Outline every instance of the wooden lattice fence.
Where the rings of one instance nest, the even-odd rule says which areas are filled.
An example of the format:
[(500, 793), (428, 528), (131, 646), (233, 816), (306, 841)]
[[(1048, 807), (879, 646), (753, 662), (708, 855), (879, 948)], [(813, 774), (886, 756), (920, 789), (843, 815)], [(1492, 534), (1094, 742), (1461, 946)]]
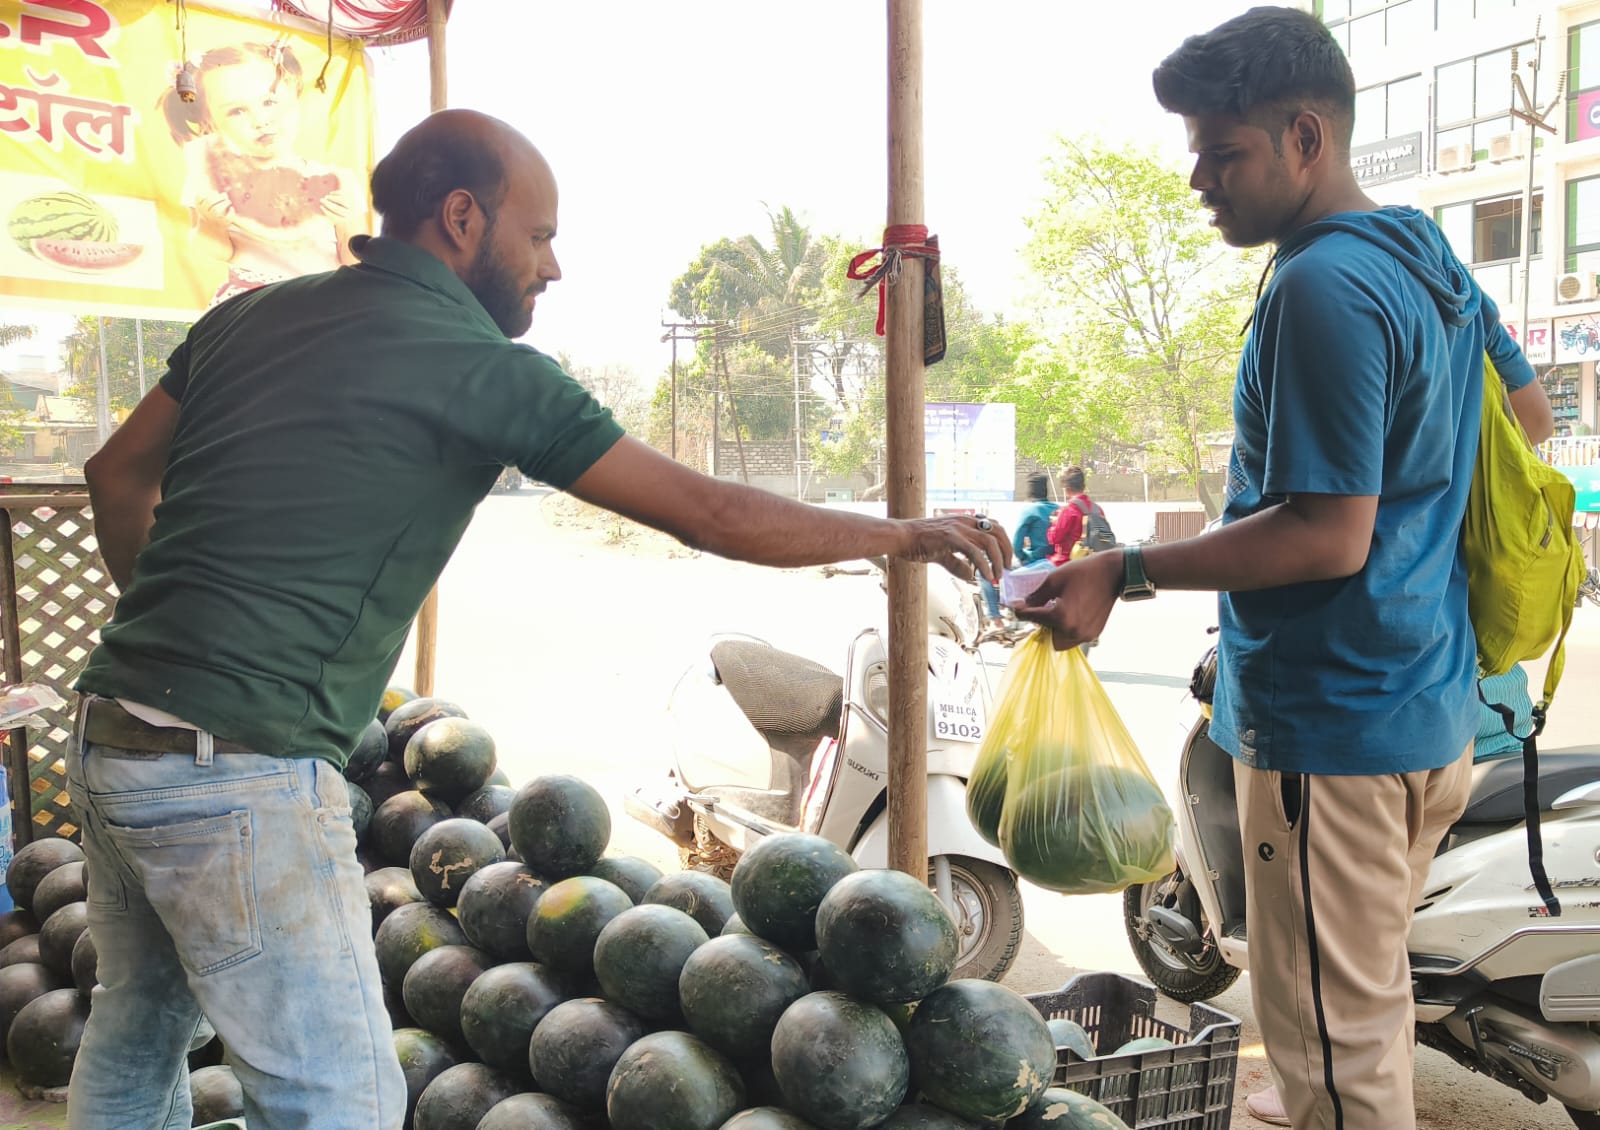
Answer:
[(46, 835), (75, 837), (78, 832), (67, 797), (64, 760), (71, 737), (76, 696), (71, 689), (115, 604), (115, 590), (97, 555), (87, 493), (82, 487), (18, 486), (0, 486), (0, 506), (9, 535), (0, 547), (0, 670), (7, 682), (43, 682), (67, 698), (67, 706), (44, 713), (45, 727), (10, 731), (7, 760), (17, 846)]

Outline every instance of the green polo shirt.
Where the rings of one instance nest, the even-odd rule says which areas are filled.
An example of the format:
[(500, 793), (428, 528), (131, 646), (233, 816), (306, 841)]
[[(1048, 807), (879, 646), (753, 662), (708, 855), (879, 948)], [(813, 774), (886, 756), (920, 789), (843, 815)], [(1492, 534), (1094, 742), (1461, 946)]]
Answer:
[(172, 357), (161, 385), (181, 406), (150, 539), (78, 688), (162, 709), (219, 736), (280, 757), (321, 757), (342, 766), (361, 729), (372, 720), (413, 618), (464, 532), (474, 510), (506, 465), (565, 489), (623, 435), (611, 415), (549, 357), (507, 340), (464, 284), (438, 259), (401, 241), (357, 238), (359, 265), (268, 286), (229, 301), (202, 317)]

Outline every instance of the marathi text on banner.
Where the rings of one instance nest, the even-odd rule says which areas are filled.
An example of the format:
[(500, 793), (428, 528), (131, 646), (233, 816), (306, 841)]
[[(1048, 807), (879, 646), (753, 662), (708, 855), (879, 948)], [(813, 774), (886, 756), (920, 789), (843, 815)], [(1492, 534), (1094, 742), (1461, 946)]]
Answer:
[[(365, 177), (372, 159), (372, 99), (367, 61), (358, 43), (337, 40), (330, 60), (325, 37), (296, 24), (209, 11), (190, 3), (181, 34), (166, 0), (0, 0), (0, 211), (8, 238), (0, 239), (0, 301), (80, 312), (188, 319), (236, 292), (348, 262), (348, 237), (372, 227)], [(183, 99), (175, 82), (187, 63), (194, 99)]]

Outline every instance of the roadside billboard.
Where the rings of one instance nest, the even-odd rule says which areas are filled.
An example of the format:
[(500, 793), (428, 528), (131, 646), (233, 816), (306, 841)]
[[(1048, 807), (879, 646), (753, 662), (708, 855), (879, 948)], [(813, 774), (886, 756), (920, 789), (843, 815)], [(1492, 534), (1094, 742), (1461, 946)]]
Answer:
[(243, 289), (336, 266), (347, 256), (347, 237), (372, 228), (366, 181), (372, 158), (372, 94), (367, 62), (358, 41), (328, 38), (305, 22), (253, 17), (152, 0), (0, 0), (0, 211), (9, 238), (0, 241), (0, 297), (4, 302), (90, 313), (185, 320)]
[(1008, 501), (1014, 499), (1016, 468), (1015, 439), (1015, 404), (1006, 403), (927, 403), (925, 407), (926, 495), (929, 503)]

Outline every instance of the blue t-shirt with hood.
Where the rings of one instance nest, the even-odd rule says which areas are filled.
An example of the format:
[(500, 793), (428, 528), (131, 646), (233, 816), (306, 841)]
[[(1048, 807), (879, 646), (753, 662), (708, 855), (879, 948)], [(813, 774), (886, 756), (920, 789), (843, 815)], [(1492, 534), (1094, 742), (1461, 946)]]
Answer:
[(1049, 558), (1051, 550), (1048, 540), (1048, 532), (1053, 518), (1058, 508), (1053, 501), (1034, 499), (1024, 510), (1013, 536), (1013, 550), (1018, 565), (1029, 565)]
[(1466, 575), (1460, 535), (1477, 445), (1486, 348), (1510, 389), (1531, 382), (1534, 372), (1499, 322), (1499, 314), (1430, 220), (1413, 208), (1331, 215), (1300, 230), (1278, 249), (1239, 364), (1234, 400), (1235, 436), (1223, 522), (1236, 521), (1300, 493), (1379, 497), (1367, 565), (1350, 578), (1221, 595), (1218, 675), (1211, 737), (1233, 756), (1256, 768), (1326, 774), (1388, 774), (1440, 768), (1461, 756), (1477, 728), (1475, 637), (1468, 617)]

